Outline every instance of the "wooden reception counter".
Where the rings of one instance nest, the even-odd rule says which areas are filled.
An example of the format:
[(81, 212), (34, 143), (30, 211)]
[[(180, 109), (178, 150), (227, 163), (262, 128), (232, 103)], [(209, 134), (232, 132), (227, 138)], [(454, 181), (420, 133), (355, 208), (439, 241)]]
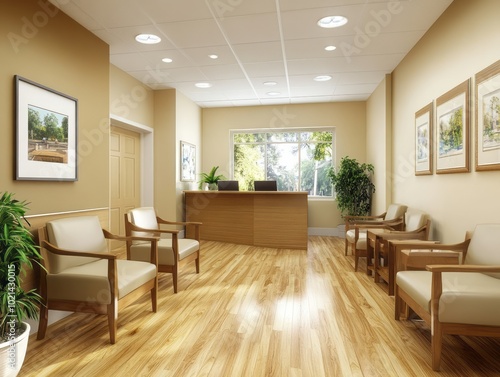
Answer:
[[(201, 239), (276, 248), (307, 249), (307, 231), (308, 199), (307, 192), (286, 192), (264, 191), (255, 192), (239, 191), (185, 191), (184, 201), (186, 221), (199, 221), (204, 224), (200, 229)], [(187, 237), (192, 236), (188, 232)]]

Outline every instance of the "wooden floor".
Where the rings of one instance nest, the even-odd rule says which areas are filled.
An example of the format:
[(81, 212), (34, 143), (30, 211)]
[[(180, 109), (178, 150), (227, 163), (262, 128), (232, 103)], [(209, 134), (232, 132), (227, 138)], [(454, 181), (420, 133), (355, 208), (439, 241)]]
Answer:
[(393, 319), (393, 298), (387, 296), (384, 286), (375, 284), (364, 272), (353, 272), (353, 258), (343, 256), (343, 239), (332, 237), (310, 237), (308, 251), (269, 249), (204, 241), (200, 275), (196, 275), (193, 267), (187, 266), (180, 275), (179, 294), (173, 294), (171, 278), (167, 274), (160, 277), (159, 311), (153, 314), (147, 297), (122, 311), (119, 316), (117, 343), (110, 346), (106, 317), (75, 313), (50, 327), (43, 342), (31, 337), (24, 366), (19, 376), (115, 376), (192, 376), (237, 377), (281, 376), (285, 377), (358, 376), (468, 376), (500, 376), (500, 340), (491, 338), (468, 338), (445, 336), (441, 373), (433, 373), (430, 367), (430, 329), (421, 322), (398, 322)]

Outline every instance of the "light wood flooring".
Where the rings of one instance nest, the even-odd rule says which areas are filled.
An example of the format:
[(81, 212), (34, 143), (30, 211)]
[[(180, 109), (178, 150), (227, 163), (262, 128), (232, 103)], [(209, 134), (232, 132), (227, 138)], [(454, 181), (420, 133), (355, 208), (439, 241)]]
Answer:
[(173, 294), (171, 277), (163, 274), (160, 279), (159, 308), (156, 314), (151, 312), (149, 297), (145, 297), (119, 314), (117, 343), (110, 346), (106, 317), (86, 314), (73, 314), (49, 327), (46, 338), (41, 342), (31, 337), (24, 366), (19, 376), (85, 376), (176, 376), (250, 377), (271, 376), (295, 377), (350, 376), (444, 376), (500, 376), (500, 339), (472, 337), (445, 336), (441, 373), (434, 373), (430, 367), (430, 329), (421, 322), (398, 322), (393, 319), (393, 298), (387, 296), (385, 286), (376, 284), (363, 272), (353, 272), (353, 257), (344, 257), (344, 239), (314, 236), (309, 238), (308, 250), (279, 250), (204, 241), (202, 248), (201, 273), (195, 275), (194, 266), (186, 266), (180, 274), (179, 293)]

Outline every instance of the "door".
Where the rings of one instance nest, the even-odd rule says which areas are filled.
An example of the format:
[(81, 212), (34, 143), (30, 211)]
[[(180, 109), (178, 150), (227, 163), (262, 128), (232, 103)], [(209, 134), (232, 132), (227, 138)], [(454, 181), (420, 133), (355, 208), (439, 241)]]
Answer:
[[(124, 215), (129, 210), (140, 205), (140, 179), (141, 175), (140, 168), (140, 145), (141, 135), (135, 132), (112, 126), (110, 134), (110, 218), (111, 233), (125, 235), (124, 222)], [(115, 248), (124, 246), (123, 242), (116, 242), (110, 247)]]

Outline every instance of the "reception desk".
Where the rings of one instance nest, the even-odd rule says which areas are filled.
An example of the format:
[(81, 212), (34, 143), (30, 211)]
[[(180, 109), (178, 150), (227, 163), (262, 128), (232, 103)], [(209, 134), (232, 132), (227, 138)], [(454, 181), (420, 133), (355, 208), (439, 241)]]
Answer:
[(276, 248), (307, 249), (307, 232), (308, 198), (307, 192), (289, 192), (261, 191), (257, 192), (237, 191), (184, 191), (185, 215), (187, 221), (198, 221), (204, 223), (199, 232), (201, 239)]

